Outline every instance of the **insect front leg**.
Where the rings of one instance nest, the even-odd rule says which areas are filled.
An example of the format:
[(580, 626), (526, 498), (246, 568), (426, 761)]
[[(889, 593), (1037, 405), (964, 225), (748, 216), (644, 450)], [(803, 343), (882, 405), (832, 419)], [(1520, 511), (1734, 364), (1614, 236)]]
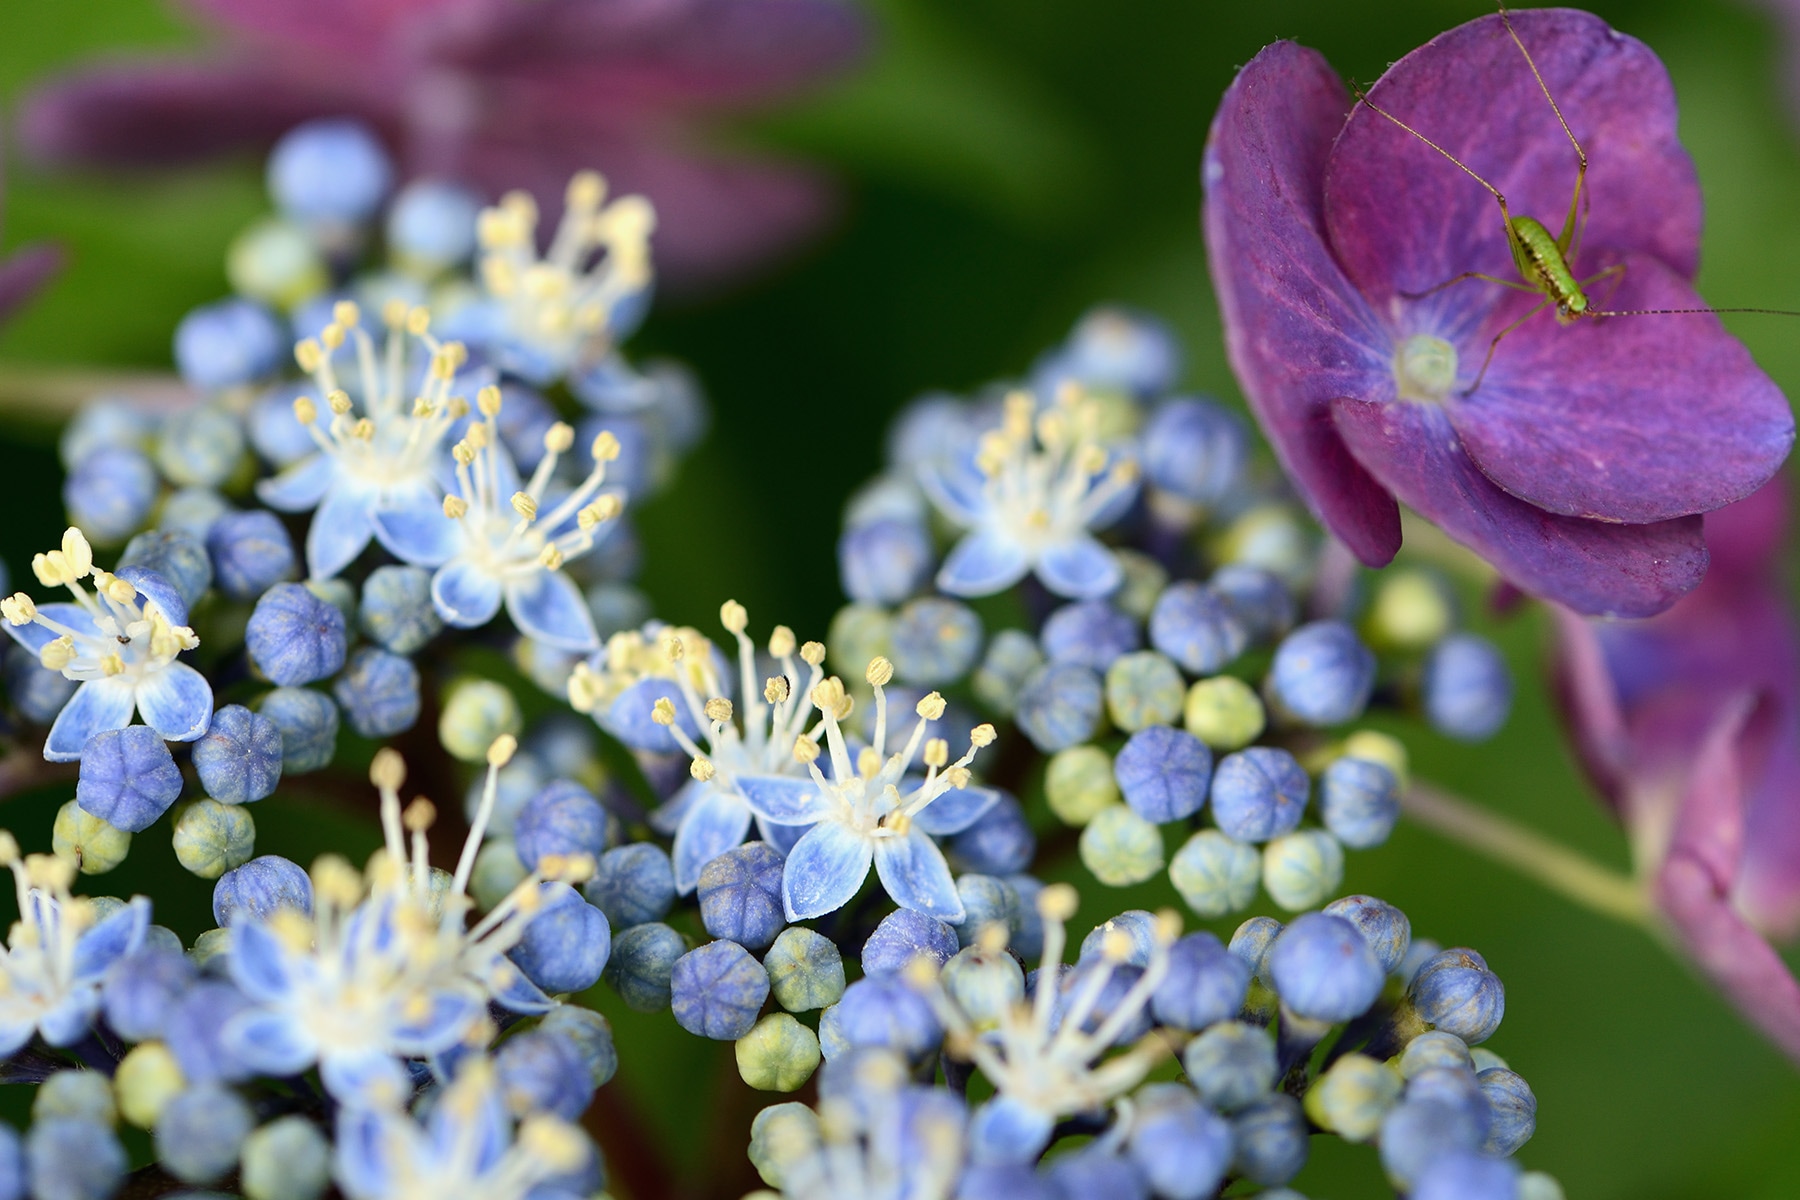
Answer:
[(1480, 386), (1491, 364), (1498, 346), (1503, 339), (1552, 304), (1551, 299), (1544, 299), (1521, 317), (1497, 333), (1491, 341), (1481, 368), (1471, 386), (1460, 394), (1465, 398), (1473, 394)]

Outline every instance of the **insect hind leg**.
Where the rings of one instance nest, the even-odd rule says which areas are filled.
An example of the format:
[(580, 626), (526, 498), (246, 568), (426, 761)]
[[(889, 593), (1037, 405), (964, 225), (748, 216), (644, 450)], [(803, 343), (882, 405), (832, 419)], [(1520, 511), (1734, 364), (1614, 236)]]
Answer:
[(1578, 174), (1565, 221), (1557, 240), (1558, 246), (1566, 256), (1572, 258), (1572, 245), (1575, 235), (1578, 210), (1584, 226), (1587, 214), (1585, 179), (1588, 167), (1587, 155), (1569, 125), (1534, 60), (1513, 25), (1504, 0), (1498, 0), (1498, 13), (1509, 36), (1519, 50), (1566, 137), (1578, 156)]
[(1478, 390), (1493, 360), (1498, 346), (1503, 339), (1550, 306), (1552, 301), (1546, 298), (1518, 319), (1507, 326), (1494, 336), (1490, 343), (1482, 365), (1475, 379), (1467, 389), (1459, 394), (1463, 397), (1468, 397)]
[(1398, 293), (1403, 299), (1416, 300), (1428, 297), (1457, 283), (1473, 279), (1480, 280), (1523, 292), (1538, 294), (1540, 289), (1516, 280), (1510, 280), (1476, 271), (1467, 271), (1458, 274), (1443, 282), (1419, 292), (1403, 292)]

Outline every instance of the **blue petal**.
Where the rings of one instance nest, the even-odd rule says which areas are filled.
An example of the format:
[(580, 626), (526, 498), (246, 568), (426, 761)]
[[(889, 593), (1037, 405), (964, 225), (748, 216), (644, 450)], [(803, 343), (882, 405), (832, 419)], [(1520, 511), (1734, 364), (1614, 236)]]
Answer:
[(407, 563), (423, 566), (439, 566), (449, 561), (459, 548), (462, 538), (456, 522), (444, 514), (441, 496), (433, 485), (416, 486), (384, 496), (374, 509), (374, 533), (389, 551)]
[(918, 468), (918, 480), (922, 489), (937, 508), (953, 522), (966, 527), (976, 525), (991, 507), (985, 495), (986, 477), (974, 463), (972, 458), (966, 456), (954, 462), (931, 459), (922, 462)]
[(902, 836), (875, 839), (874, 861), (878, 876), (889, 896), (899, 905), (952, 924), (960, 924), (967, 916), (943, 854), (929, 836), (915, 826)]
[(591, 651), (598, 648), (599, 640), (590, 614), (582, 594), (573, 581), (560, 571), (540, 569), (513, 578), (505, 585), (507, 612), (520, 632), (546, 645), (570, 651)]
[(27, 1043), (37, 1033), (36, 1020), (0, 1021), (0, 1057), (9, 1058)]
[(1035, 572), (1048, 589), (1059, 595), (1075, 599), (1092, 599), (1108, 595), (1118, 588), (1124, 575), (1113, 553), (1091, 536), (1083, 534), (1067, 543), (1048, 548), (1040, 555)]
[(913, 816), (914, 825), (932, 835), (952, 835), (964, 831), (998, 802), (1000, 794), (997, 790), (979, 786), (972, 786), (961, 789), (949, 789)]
[(137, 687), (136, 704), (146, 723), (165, 739), (182, 742), (194, 741), (203, 736), (209, 727), (213, 709), (213, 693), (210, 685), (200, 672), (182, 662), (171, 662), (160, 670), (144, 677)]
[(672, 679), (653, 676), (639, 680), (620, 693), (597, 720), (601, 727), (633, 749), (666, 754), (684, 752), (669, 728), (656, 724), (651, 717), (658, 698), (669, 697), (674, 704), (678, 724), (692, 738), (699, 734), (691, 712), (682, 700), (678, 683)]
[(336, 461), (324, 452), (315, 452), (294, 463), (273, 477), (260, 481), (256, 487), (258, 498), (271, 508), (287, 512), (304, 512), (318, 505), (337, 476)]
[(701, 870), (715, 858), (742, 843), (750, 825), (752, 814), (750, 807), (741, 796), (718, 787), (710, 787), (689, 809), (678, 830), (673, 845), (674, 876), (678, 891), (684, 895), (696, 889)]
[(93, 988), (83, 988), (70, 993), (57, 1005), (38, 1019), (38, 1031), (48, 1044), (59, 1047), (73, 1045), (86, 1037), (92, 1028), (100, 1006), (100, 992)]
[(437, 1053), (461, 1038), (486, 1009), (484, 1003), (473, 994), (457, 991), (440, 991), (426, 997), (428, 1002), (423, 1014), (396, 1028), (392, 1037), (392, 1048), (414, 1057)]
[(140, 566), (123, 566), (115, 574), (132, 585), (145, 600), (153, 602), (172, 625), (185, 625), (188, 620), (188, 607), (186, 602), (168, 579), (159, 572)]
[(345, 1106), (365, 1106), (388, 1099), (405, 1099), (414, 1091), (412, 1080), (405, 1067), (393, 1056), (372, 1049), (353, 1052), (323, 1053), (319, 1063), (321, 1081), (332, 1097)]
[(374, 532), (371, 512), (374, 495), (364, 489), (340, 485), (332, 490), (313, 516), (307, 535), (306, 552), (309, 574), (316, 579), (332, 578), (352, 563), (367, 545)]
[(811, 776), (741, 776), (738, 780), (739, 790), (753, 811), (763, 819), (779, 825), (803, 825), (821, 821), (830, 812), (831, 802)]
[(816, 918), (836, 910), (853, 898), (866, 879), (873, 853), (870, 838), (851, 830), (840, 821), (820, 821), (804, 835), (789, 854), (783, 874), (783, 899), (788, 921)]
[(120, 678), (85, 681), (58, 715), (47, 736), (43, 753), (47, 761), (78, 761), (89, 737), (96, 733), (123, 727), (130, 723), (137, 704), (135, 689)]
[[(67, 602), (54, 602), (38, 606), (38, 612), (45, 617), (80, 634), (95, 637), (102, 636), (90, 615), (78, 604)], [(18, 643), (36, 654), (49, 642), (60, 636), (57, 632), (35, 622), (18, 627), (5, 621), (4, 626), (8, 634)]]
[(320, 1049), (316, 1040), (290, 1012), (277, 1009), (248, 1009), (230, 1017), (221, 1032), (221, 1040), (228, 1054), (259, 1074), (280, 1077), (296, 1075), (306, 1070), (316, 1061)]
[(478, 1179), (503, 1156), (511, 1143), (512, 1124), (500, 1086), (489, 1086), (473, 1094), (460, 1097), (465, 1103), (437, 1104), (426, 1121), (426, 1132), (432, 1152), (441, 1159), (468, 1163), (466, 1179)]
[(531, 1015), (547, 1012), (557, 1006), (557, 1002), (508, 960), (501, 960), (496, 966), (489, 981), (490, 996), (495, 1003), (515, 1013)]
[(678, 832), (682, 822), (702, 793), (710, 789), (710, 785), (689, 778), (670, 798), (647, 814), (646, 821), (652, 830), (664, 836), (672, 836)]
[(233, 927), (228, 957), (229, 970), (233, 981), (250, 999), (266, 1002), (287, 999), (294, 986), (294, 974), (289, 953), (284, 943), (262, 921), (243, 921)]
[(407, 1152), (420, 1136), (409, 1114), (364, 1107), (342, 1107), (338, 1112), (334, 1134), (333, 1176), (343, 1193), (355, 1200), (374, 1200), (394, 1194), (400, 1186), (398, 1160), (410, 1157)]
[(115, 962), (136, 950), (142, 943), (150, 921), (150, 902), (142, 897), (136, 897), (122, 909), (103, 919), (79, 937), (76, 943), (71, 974), (72, 981), (78, 985), (93, 983)]
[(477, 628), (489, 622), (498, 611), (503, 595), (501, 584), (495, 575), (476, 566), (467, 559), (458, 557), (441, 566), (434, 574), (431, 585), (433, 604), (439, 615), (447, 624), (462, 628)]
[(965, 535), (951, 550), (937, 576), (936, 582), (940, 590), (957, 596), (978, 597), (1000, 592), (1022, 579), (1030, 567), (1029, 557), (1018, 543), (991, 530), (981, 529)]
[(772, 847), (785, 858), (812, 825), (777, 825), (758, 816), (756, 823), (759, 835), (763, 841)]

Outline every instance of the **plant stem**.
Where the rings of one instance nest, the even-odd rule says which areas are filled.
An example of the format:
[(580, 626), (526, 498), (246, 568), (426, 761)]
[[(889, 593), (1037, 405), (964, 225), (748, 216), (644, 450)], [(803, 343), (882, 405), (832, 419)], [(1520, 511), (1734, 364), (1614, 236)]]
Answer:
[(1401, 797), (1402, 810), (1413, 819), (1449, 839), (1538, 882), (1582, 907), (1647, 931), (1660, 938), (1662, 933), (1646, 890), (1639, 880), (1596, 862), (1565, 845), (1476, 804), (1427, 784), (1415, 782)]
[(197, 397), (177, 376), (164, 372), (107, 370), (84, 367), (37, 366), (18, 363), (0, 364), (0, 410), (8, 414), (58, 421), (66, 419), (94, 397), (111, 394), (127, 397), (148, 412), (168, 412), (192, 404)]

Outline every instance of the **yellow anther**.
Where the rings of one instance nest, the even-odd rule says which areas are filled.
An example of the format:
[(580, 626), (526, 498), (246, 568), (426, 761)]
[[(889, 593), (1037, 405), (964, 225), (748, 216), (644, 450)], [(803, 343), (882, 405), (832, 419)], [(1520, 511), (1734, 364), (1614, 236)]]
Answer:
[(351, 430), (352, 434), (358, 439), (367, 442), (373, 440), (376, 430), (375, 424), (370, 418), (364, 417), (356, 421)]
[(1032, 426), (1032, 419), (1036, 405), (1031, 393), (1021, 390), (1015, 390), (1008, 393), (1004, 399), (1004, 407), (1003, 426), (1006, 432), (1015, 438), (1022, 439), (1029, 436)]
[(358, 325), (360, 321), (360, 311), (357, 305), (352, 301), (345, 300), (335, 303), (332, 310), (334, 323), (347, 328), (352, 328)]
[(0, 602), (0, 613), (12, 626), (22, 626), (31, 623), (35, 618), (37, 611), (34, 600), (23, 592), (18, 592)]
[(1037, 909), (1044, 919), (1059, 922), (1066, 922), (1074, 916), (1079, 904), (1079, 895), (1074, 887), (1066, 883), (1053, 883), (1044, 887), (1037, 896)]
[(948, 742), (942, 738), (930, 738), (925, 744), (923, 750), (923, 762), (929, 768), (942, 768), (949, 762), (949, 751)]
[(416, 337), (424, 335), (430, 327), (431, 315), (427, 309), (416, 305), (406, 314), (406, 331)]
[(906, 981), (916, 988), (925, 989), (932, 987), (936, 982), (940, 973), (939, 963), (929, 954), (921, 953), (909, 959), (902, 971)]
[(858, 752), (857, 771), (860, 776), (865, 779), (873, 778), (881, 768), (882, 762), (882, 757), (873, 747), (865, 746)]
[(86, 576), (92, 570), (93, 560), (92, 548), (84, 534), (78, 528), (71, 526), (66, 529), (61, 542), (61, 550), (67, 565), (71, 578), (78, 579)]
[(497, 416), (501, 411), (503, 399), (501, 391), (498, 386), (490, 384), (484, 386), (478, 391), (476, 401), (477, 409), (483, 416), (491, 418)]
[(295, 360), (300, 369), (309, 374), (317, 371), (322, 366), (324, 359), (323, 349), (317, 340), (309, 338), (297, 343), (295, 347)]
[[(333, 853), (320, 856), (314, 861), (310, 873), (316, 897), (344, 908), (354, 907), (362, 898), (363, 892), (362, 877), (346, 859)], [(293, 932), (310, 937), (312, 930), (301, 923)], [(304, 915), (295, 911), (294, 917), (304, 922)]]
[(564, 565), (565, 556), (559, 547), (554, 543), (547, 543), (538, 554), (537, 562), (548, 571), (557, 571)]
[(976, 944), (983, 953), (996, 956), (1005, 950), (1009, 939), (1007, 923), (1003, 921), (990, 921), (983, 924), (977, 934)]
[(446, 495), (443, 501), (443, 511), (446, 516), (452, 519), (459, 519), (466, 515), (469, 506), (466, 500), (459, 496), (453, 495)]
[(581, 1134), (566, 1121), (539, 1113), (526, 1118), (519, 1128), (518, 1143), (530, 1162), (545, 1164), (549, 1171), (559, 1174), (571, 1173), (580, 1168), (589, 1152)]
[(793, 755), (796, 761), (803, 764), (811, 764), (820, 756), (821, 750), (819, 744), (809, 736), (801, 735), (796, 738)]
[(710, 781), (716, 773), (716, 768), (710, 759), (703, 757), (697, 757), (690, 762), (690, 774), (693, 779), (700, 782)]
[(137, 591), (131, 583), (115, 576), (109, 578), (104, 586), (100, 588), (109, 599), (118, 604), (122, 605), (131, 603), (137, 596)]
[(55, 893), (66, 892), (73, 882), (77, 869), (74, 861), (51, 855), (34, 854), (26, 857), (25, 864), (28, 881), (33, 886)]
[(735, 600), (728, 600), (720, 607), (720, 623), (729, 632), (736, 634), (743, 633), (747, 626), (748, 617), (746, 608)]
[(664, 726), (672, 726), (676, 718), (676, 710), (671, 700), (667, 697), (661, 697), (654, 703), (651, 716), (654, 723)]
[(343, 415), (350, 413), (354, 407), (348, 393), (341, 389), (334, 389), (327, 394), (326, 399), (327, 405), (334, 414)]
[(543, 441), (545, 449), (548, 453), (559, 454), (567, 452), (573, 445), (575, 430), (565, 422), (555, 422), (545, 433)]
[(469, 414), (469, 407), (466, 400), (461, 397), (452, 397), (445, 403), (445, 411), (452, 421), (460, 421)]
[(527, 522), (535, 521), (538, 510), (538, 504), (536, 499), (525, 491), (517, 491), (512, 496), (510, 502), (513, 509)]
[(326, 350), (335, 351), (343, 345), (345, 338), (345, 329), (334, 322), (327, 325), (321, 332), (319, 336), (319, 341)]
[(892, 680), (894, 673), (894, 667), (891, 661), (883, 656), (877, 656), (869, 662), (865, 674), (866, 681), (876, 687), (883, 687)]
[(971, 745), (978, 749), (983, 748), (993, 743), (996, 739), (996, 729), (990, 724), (984, 723), (971, 730), (970, 735)]
[(318, 419), (318, 410), (316, 404), (312, 398), (303, 395), (296, 398), (293, 402), (293, 411), (296, 419), (301, 425), (310, 426)]
[(972, 781), (972, 774), (967, 767), (959, 766), (952, 766), (945, 771), (942, 777), (949, 782), (951, 788), (957, 789), (966, 788)]
[(931, 692), (921, 699), (915, 707), (916, 714), (927, 720), (934, 721), (941, 718), (946, 710), (947, 703), (940, 693)]
[(1170, 908), (1164, 908), (1156, 911), (1154, 927), (1154, 937), (1159, 944), (1168, 945), (1180, 937), (1183, 925), (1182, 919), (1176, 911)]
[(488, 747), (486, 758), (489, 765), (497, 768), (506, 766), (512, 759), (518, 748), (517, 738), (511, 734), (501, 734)]
[(1114, 926), (1110, 922), (1102, 928), (1101, 951), (1104, 958), (1115, 963), (1126, 962), (1131, 956), (1134, 949), (1134, 942), (1131, 936), (1123, 930)]
[(789, 680), (784, 676), (774, 676), (766, 679), (763, 694), (766, 702), (772, 705), (784, 703), (791, 694), (791, 686)]
[(460, 440), (451, 447), (454, 461), (462, 466), (469, 466), (474, 462), (476, 451), (466, 440)]
[(824, 662), (826, 655), (826, 648), (822, 643), (815, 641), (808, 641), (800, 646), (800, 658), (810, 666), (819, 666)]
[(410, 832), (422, 832), (430, 828), (436, 818), (436, 807), (430, 800), (422, 796), (414, 799), (405, 809), (402, 814), (403, 825)]
[(489, 427), (484, 424), (473, 425), (465, 432), (464, 439), (472, 448), (478, 451), (487, 447), (492, 440)]
[(1099, 474), (1106, 467), (1107, 453), (1101, 446), (1091, 443), (1081, 447), (1075, 457), (1076, 465), (1084, 474), (1091, 475)]
[(437, 406), (431, 399), (425, 396), (418, 396), (414, 398), (411, 412), (414, 419), (426, 419), (434, 415)]
[(14, 864), (20, 861), (20, 849), (16, 838), (8, 831), (0, 830), (0, 867), (10, 868)]
[(665, 629), (659, 636), (658, 643), (659, 651), (671, 662), (678, 662), (683, 658), (685, 651), (683, 640), (679, 633), (671, 629)]
[(40, 583), (47, 587), (59, 587), (65, 582), (61, 568), (58, 564), (60, 560), (60, 552), (57, 560), (52, 560), (49, 554), (39, 552), (32, 557), (31, 564), (34, 574)]
[(769, 639), (768, 648), (770, 655), (778, 659), (786, 658), (794, 653), (796, 645), (796, 639), (791, 629), (784, 625), (777, 625), (772, 631)]
[(385, 325), (391, 328), (399, 328), (404, 325), (407, 317), (408, 309), (406, 302), (397, 298), (386, 301), (382, 307), (382, 319)]
[(116, 677), (124, 673), (126, 668), (122, 658), (116, 653), (111, 653), (100, 659), (100, 667), (104, 675), (108, 677)]
[(382, 747), (373, 757), (370, 768), (370, 780), (376, 787), (386, 790), (398, 790), (404, 782), (406, 772), (404, 760), (398, 752), (390, 747)]
[(609, 431), (603, 430), (595, 438), (591, 446), (591, 456), (596, 463), (606, 463), (614, 461), (621, 455), (621, 445), (616, 436)]
[(567, 208), (579, 212), (592, 210), (598, 207), (604, 198), (606, 185), (604, 179), (598, 172), (591, 170), (581, 170), (574, 175), (567, 186), (565, 203)]
[(73, 639), (65, 635), (46, 643), (39, 651), (40, 664), (47, 669), (61, 672), (77, 657)]
[(590, 531), (605, 522), (616, 518), (622, 510), (622, 503), (616, 495), (603, 495), (581, 509), (577, 515), (578, 528), (584, 531)]
[(706, 701), (703, 711), (709, 720), (718, 723), (726, 723), (732, 719), (733, 707), (730, 700), (723, 697), (713, 697)]

